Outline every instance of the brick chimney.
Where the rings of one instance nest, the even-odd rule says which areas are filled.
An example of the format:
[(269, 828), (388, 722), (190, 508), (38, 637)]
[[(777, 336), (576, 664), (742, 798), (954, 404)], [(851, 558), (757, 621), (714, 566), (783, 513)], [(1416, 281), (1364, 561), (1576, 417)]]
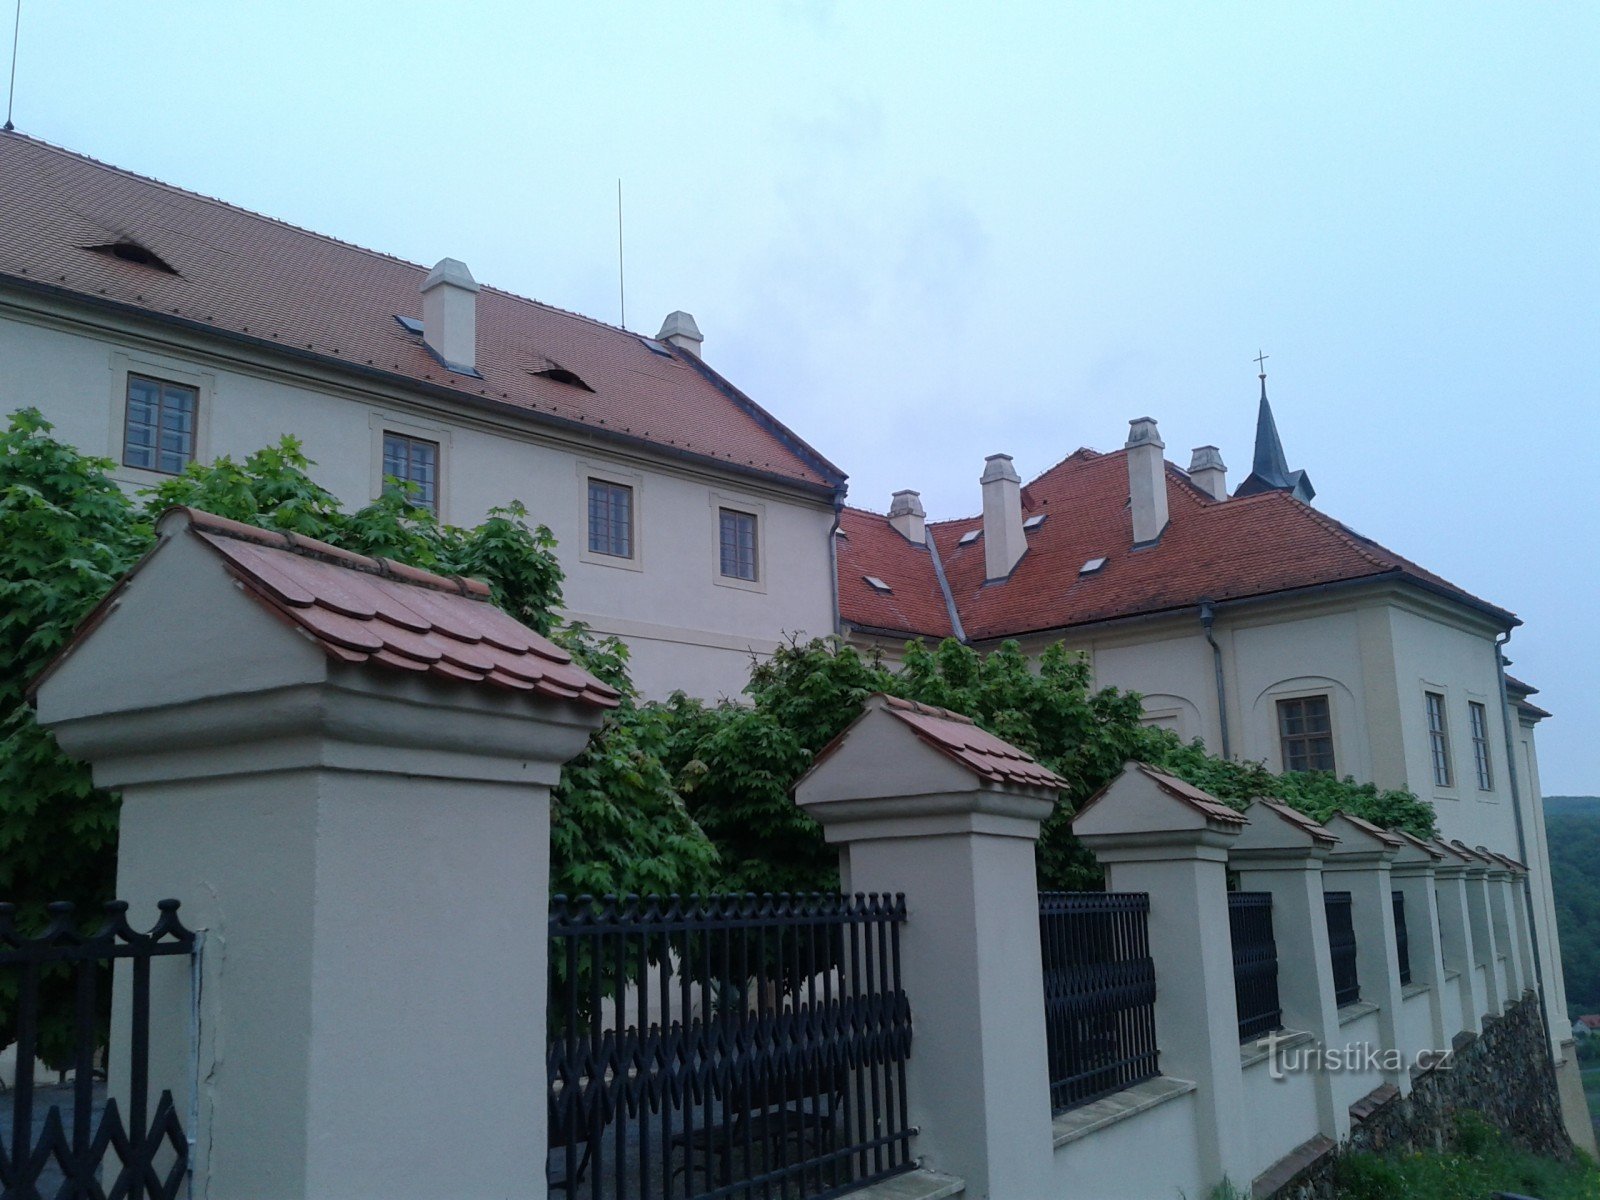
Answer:
[(918, 492), (914, 490), (902, 490), (894, 493), (889, 511), (889, 524), (910, 542), (921, 545), (926, 542), (925, 523), (925, 511)]
[(1168, 502), (1163, 443), (1160, 439), (1156, 421), (1152, 418), (1144, 417), (1130, 421), (1130, 432), (1126, 447), (1133, 535), (1133, 545), (1137, 547), (1154, 543), (1168, 524)]
[(1218, 448), (1208, 445), (1194, 448), (1188, 473), (1195, 484), (1216, 500), (1224, 500), (1228, 498), (1226, 483), (1226, 468)]
[(665, 318), (657, 339), (681, 348), (698, 358), (702, 356), (701, 349), (703, 337), (693, 316), (686, 312), (678, 310), (671, 313)]
[(480, 287), (465, 264), (453, 258), (443, 258), (435, 265), (421, 286), (423, 301), (423, 339), (427, 346), (451, 369), (466, 372), (475, 372), (476, 346), (476, 301)]
[(1020, 491), (1021, 480), (1009, 455), (997, 454), (987, 457), (984, 472), (980, 479), (983, 501), (983, 538), (985, 553), (986, 579), (993, 580), (1008, 576), (1026, 550), (1026, 536), (1023, 528)]

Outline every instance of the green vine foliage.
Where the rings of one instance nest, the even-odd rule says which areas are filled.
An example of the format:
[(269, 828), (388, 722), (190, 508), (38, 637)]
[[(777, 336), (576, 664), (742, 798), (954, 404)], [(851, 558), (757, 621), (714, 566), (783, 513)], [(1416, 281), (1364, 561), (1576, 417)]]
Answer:
[(1041, 832), (1036, 861), (1041, 888), (1071, 890), (1101, 886), (1101, 870), (1069, 830), (1073, 814), (1130, 759), (1149, 761), (1243, 809), (1256, 796), (1278, 797), (1321, 821), (1338, 809), (1423, 836), (1433, 831), (1433, 809), (1408, 791), (1384, 790), (1324, 773), (1272, 774), (1259, 764), (1223, 761), (1163, 730), (1144, 727), (1139, 696), (1112, 688), (1094, 689), (1087, 659), (1059, 644), (1048, 648), (1035, 664), (1011, 641), (986, 655), (950, 639), (935, 648), (909, 643), (899, 669), (831, 639), (784, 645), (772, 659), (754, 666), (745, 704), (703, 705), (677, 698), (678, 726), (671, 762), (690, 812), (721, 853), (719, 885), (728, 890), (773, 891), (830, 890), (838, 886), (837, 859), (815, 822), (792, 802), (789, 790), (822, 748), (855, 718), (867, 696), (880, 691), (959, 712), (1035, 756), (1068, 784)]

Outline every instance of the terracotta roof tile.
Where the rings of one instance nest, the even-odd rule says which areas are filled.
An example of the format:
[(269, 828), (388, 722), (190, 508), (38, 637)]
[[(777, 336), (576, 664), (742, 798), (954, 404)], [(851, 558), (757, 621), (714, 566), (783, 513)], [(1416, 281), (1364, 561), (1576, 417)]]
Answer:
[(1145, 763), (1135, 763), (1136, 767), (1166, 793), (1195, 809), (1209, 819), (1232, 825), (1244, 825), (1248, 823), (1246, 817), (1240, 812), (1188, 782), (1159, 770)]
[(1435, 836), (1428, 841), (1429, 845), (1442, 853), (1443, 857), (1452, 860), (1457, 863), (1470, 863), (1475, 859), (1467, 854), (1463, 850), (1439, 837)]
[(606, 708), (619, 704), (619, 693), (575, 665), (569, 653), (488, 603), (486, 586), (413, 568), (397, 571), (392, 560), (369, 558), (308, 538), (275, 533), (192, 509), (173, 509), (187, 517), (191, 532), (216, 552), (253, 597), (278, 616), (305, 632), (329, 657), (348, 664), (372, 663), (458, 682), (483, 684)]
[(1262, 798), (1258, 801), (1283, 819), (1299, 828), (1318, 844), (1332, 846), (1339, 842), (1338, 837), (1310, 817), (1284, 802), (1274, 799)]
[(1397, 849), (1404, 845), (1404, 840), (1397, 832), (1385, 829), (1369, 821), (1347, 812), (1339, 811), (1333, 815), (1342, 817), (1356, 827), (1389, 847)]
[[(1024, 516), (1054, 515), (1027, 535), (1029, 548), (1005, 582), (986, 583), (982, 539), (960, 545), (962, 535), (983, 528), (979, 516), (928, 524), (967, 637), (981, 641), (1195, 606), (1203, 599), (1241, 600), (1338, 582), (1395, 578), (1438, 592), (1509, 624), (1515, 616), (1489, 604), (1281, 491), (1218, 502), (1196, 488), (1177, 467), (1167, 464), (1170, 523), (1156, 545), (1133, 551), (1125, 451), (1103, 454), (1081, 448), (1023, 488)], [(846, 523), (858, 545), (840, 559), (840, 615), (851, 624), (927, 633), (949, 628), (932, 563), (895, 555), (876, 526), (887, 528), (887, 520), (864, 513)], [(902, 599), (896, 587), (895, 606), (849, 578), (893, 569), (910, 572)], [(1087, 560), (1104, 557), (1105, 565), (1091, 575), (1079, 574)]]
[(885, 709), (913, 730), (921, 740), (986, 780), (1050, 789), (1065, 788), (1065, 782), (1026, 753), (982, 729), (966, 716), (947, 710), (896, 697), (882, 696)]
[(1427, 854), (1435, 861), (1442, 861), (1445, 855), (1434, 843), (1421, 839), (1404, 830), (1395, 829), (1391, 831), (1405, 843)]
[[(395, 316), (420, 318), (425, 267), (361, 248), (103, 164), (13, 132), (0, 134), (0, 276), (139, 310), (163, 320), (183, 320), (231, 337), (247, 337), (294, 353), (452, 391), (465, 403), (498, 404), (544, 420), (581, 425), (602, 434), (640, 440), (744, 470), (831, 491), (844, 478), (841, 472), (703, 363), (667, 345), (660, 354), (634, 333), (485, 286), (477, 295), (478, 379), (448, 371)], [(174, 275), (86, 248), (129, 238), (158, 255), (176, 271)], [(589, 390), (534, 373), (551, 359), (581, 378)]]

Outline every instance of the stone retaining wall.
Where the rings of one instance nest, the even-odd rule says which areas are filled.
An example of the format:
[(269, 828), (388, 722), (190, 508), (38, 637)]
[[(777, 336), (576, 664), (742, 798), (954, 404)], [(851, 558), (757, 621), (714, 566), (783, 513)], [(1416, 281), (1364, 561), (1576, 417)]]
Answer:
[(1565, 1129), (1558, 1089), (1539, 1001), (1531, 991), (1501, 1017), (1486, 1022), (1482, 1035), (1460, 1034), (1449, 1067), (1431, 1069), (1415, 1077), (1413, 1093), (1403, 1098), (1388, 1084), (1351, 1108), (1354, 1120), (1349, 1141), (1340, 1147), (1328, 1146), (1282, 1184), (1256, 1193), (1256, 1200), (1337, 1200), (1333, 1176), (1340, 1155), (1352, 1149), (1378, 1152), (1439, 1150), (1449, 1147), (1457, 1112), (1476, 1111), (1521, 1148), (1539, 1155), (1567, 1160), (1574, 1150)]

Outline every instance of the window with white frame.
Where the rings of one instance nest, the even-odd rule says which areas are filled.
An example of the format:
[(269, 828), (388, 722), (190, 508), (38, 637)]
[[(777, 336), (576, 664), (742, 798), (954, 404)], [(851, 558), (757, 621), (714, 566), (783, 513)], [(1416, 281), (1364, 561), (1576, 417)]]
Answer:
[(598, 478), (589, 478), (588, 483), (588, 547), (590, 552), (622, 558), (633, 558), (634, 489), (629, 486)]
[(127, 383), (123, 452), (123, 465), (169, 474), (180, 474), (194, 458), (198, 399), (196, 387), (129, 373)]
[(1453, 775), (1450, 758), (1450, 752), (1444, 694), (1430, 691), (1425, 693), (1431, 762), (1435, 786), (1443, 787), (1453, 787)]
[(1469, 718), (1478, 788), (1483, 791), (1491, 791), (1494, 787), (1486, 707), (1482, 702), (1468, 701)]
[(383, 433), (383, 474), (386, 480), (391, 478), (402, 484), (413, 485), (406, 489), (409, 500), (419, 507), (438, 513), (439, 447), (438, 442), (389, 431)]
[(758, 579), (757, 540), (758, 535), (756, 514), (724, 507), (719, 510), (720, 571), (723, 577), (753, 582)]
[(1277, 706), (1282, 763), (1284, 771), (1335, 771), (1335, 763), (1330, 700), (1327, 694), (1278, 699)]

